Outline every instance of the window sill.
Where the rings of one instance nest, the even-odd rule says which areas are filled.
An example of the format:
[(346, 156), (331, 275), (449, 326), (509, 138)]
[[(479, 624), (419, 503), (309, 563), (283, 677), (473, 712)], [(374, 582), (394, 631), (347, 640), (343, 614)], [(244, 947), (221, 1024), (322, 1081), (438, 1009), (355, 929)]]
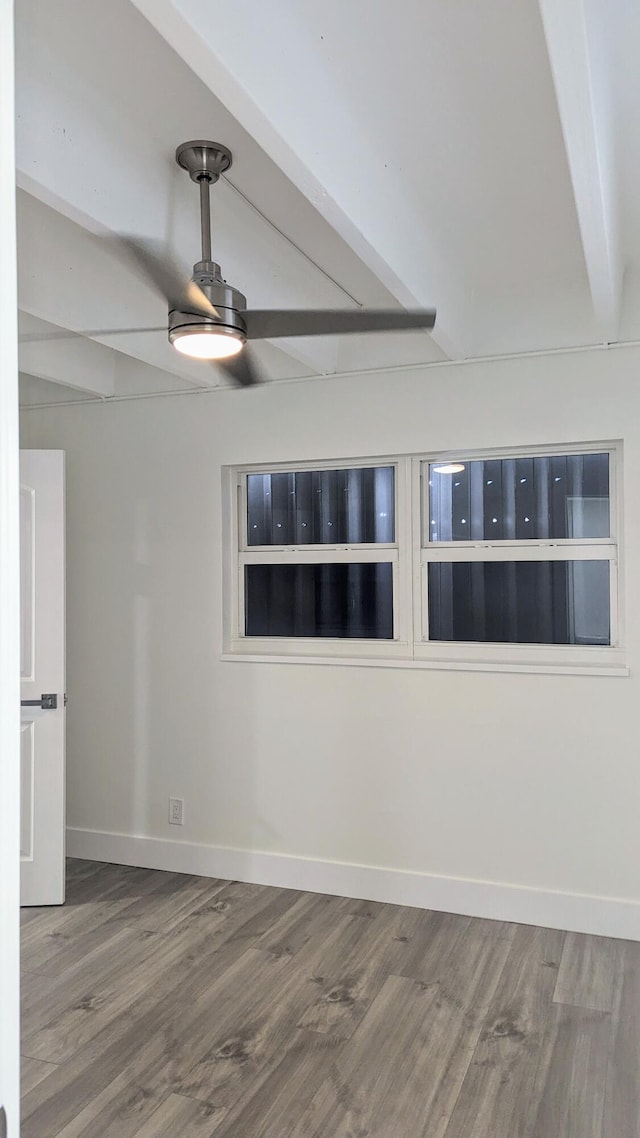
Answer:
[(367, 657), (290, 654), (262, 654), (243, 652), (223, 652), (219, 658), (224, 662), (239, 662), (285, 664), (324, 665), (354, 667), (400, 668), (424, 670), (453, 671), (476, 671), (480, 672), (603, 676), (626, 677), (631, 674), (628, 664), (618, 663), (607, 664), (599, 663), (587, 664), (545, 661), (530, 662), (498, 660), (429, 659), (400, 656), (392, 657)]

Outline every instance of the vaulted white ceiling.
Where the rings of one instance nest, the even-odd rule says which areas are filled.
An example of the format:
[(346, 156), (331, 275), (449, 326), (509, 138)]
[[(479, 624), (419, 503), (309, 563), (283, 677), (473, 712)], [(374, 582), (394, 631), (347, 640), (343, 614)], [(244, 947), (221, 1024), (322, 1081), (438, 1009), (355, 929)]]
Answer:
[[(23, 402), (116, 397), (226, 385), (217, 367), (185, 360), (170, 347), (163, 332), (108, 336), (108, 329), (164, 325), (167, 313), (161, 301), (96, 241), (94, 235), (122, 231), (163, 240), (188, 269), (199, 256), (198, 190), (174, 163), (175, 146), (190, 138), (209, 138), (231, 147), (234, 165), (212, 193), (214, 254), (228, 279), (258, 308), (437, 306), (439, 316), (432, 335), (420, 333), (280, 340), (258, 345), (261, 368), (273, 380), (640, 339), (640, 8), (628, 0), (398, 0), (295, 0), (253, 0), (233, 5), (221, 0), (23, 0), (17, 6), (17, 162)], [(61, 329), (93, 334), (61, 339)]]

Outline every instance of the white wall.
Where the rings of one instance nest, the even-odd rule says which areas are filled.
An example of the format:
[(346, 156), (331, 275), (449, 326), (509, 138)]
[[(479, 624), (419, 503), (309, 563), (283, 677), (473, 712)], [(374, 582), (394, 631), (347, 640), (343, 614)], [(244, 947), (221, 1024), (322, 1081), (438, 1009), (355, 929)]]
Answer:
[(0, 828), (0, 1107), (4, 1112), (7, 1138), (19, 1138), (19, 921), (20, 711), (19, 558), (18, 366), (17, 355), (17, 306), (14, 165), (14, 17), (12, 0), (0, 0), (0, 250), (0, 341), (3, 350), (0, 359), (0, 784), (4, 814)]
[[(336, 867), (316, 865), (295, 879), (319, 888), (357, 890), (449, 908), (640, 938), (640, 866), (638, 705), (640, 532), (635, 489), (640, 483), (640, 349), (625, 349), (441, 367), (399, 373), (266, 386), (255, 390), (30, 411), (24, 415), (24, 446), (66, 449), (68, 498), (68, 819), (71, 829), (137, 835), (425, 874), (425, 878), (371, 875), (359, 885)], [(630, 677), (561, 676), (222, 662), (221, 464), (620, 439), (624, 439), (626, 619)], [(75, 852), (213, 869), (221, 864), (174, 847), (98, 841), (75, 833)], [(240, 874), (294, 884), (293, 862), (257, 858)], [(168, 795), (185, 797), (185, 826), (178, 831), (167, 823)], [(502, 883), (518, 889), (483, 891), (474, 881)], [(424, 883), (415, 892), (401, 885), (411, 880)], [(580, 902), (580, 893), (608, 900)]]

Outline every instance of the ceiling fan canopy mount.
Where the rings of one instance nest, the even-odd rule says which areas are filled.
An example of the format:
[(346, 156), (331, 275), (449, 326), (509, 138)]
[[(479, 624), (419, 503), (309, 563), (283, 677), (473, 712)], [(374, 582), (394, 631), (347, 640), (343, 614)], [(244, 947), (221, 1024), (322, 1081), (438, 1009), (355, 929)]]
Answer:
[(187, 171), (194, 182), (205, 181), (210, 184), (217, 182), (220, 176), (232, 166), (232, 153), (227, 147), (219, 143), (205, 140), (191, 140), (178, 146), (175, 156), (177, 162), (180, 167)]

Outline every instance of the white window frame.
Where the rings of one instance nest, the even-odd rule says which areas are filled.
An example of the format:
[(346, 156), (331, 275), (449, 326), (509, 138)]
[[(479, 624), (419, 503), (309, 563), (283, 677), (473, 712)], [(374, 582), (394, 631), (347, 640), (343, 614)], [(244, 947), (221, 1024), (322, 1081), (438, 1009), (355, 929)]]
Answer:
[[(224, 624), (223, 660), (325, 663), (442, 669), (616, 675), (628, 675), (623, 642), (623, 599), (619, 584), (621, 577), (622, 493), (619, 474), (622, 467), (622, 442), (588, 442), (565, 444), (333, 459), (328, 460), (254, 464), (223, 468)], [(610, 561), (611, 646), (556, 645), (428, 641), (427, 569), (431, 561), (594, 560)], [(428, 532), (428, 463), (568, 455), (587, 453), (609, 453), (610, 538), (592, 539), (552, 539), (541, 541), (424, 542), (423, 534)], [(244, 632), (244, 572), (246, 564), (323, 564), (352, 562), (392, 562), (393, 569), (394, 639), (249, 637)], [(246, 475), (381, 466), (395, 467), (395, 543), (285, 546), (249, 546), (246, 539), (247, 500)]]
[[(230, 634), (225, 638), (227, 652), (238, 655), (370, 659), (380, 660), (406, 658), (412, 651), (410, 596), (411, 569), (410, 540), (411, 515), (410, 509), (411, 465), (410, 457), (393, 457), (269, 464), (234, 468), (231, 472), (229, 491), (231, 495), (231, 548), (233, 552)], [(249, 564), (337, 564), (338, 563), (392, 563), (393, 591), (393, 639), (255, 637), (244, 633), (244, 592), (245, 566)], [(315, 544), (293, 546), (249, 546), (246, 537), (247, 499), (247, 475), (378, 467), (391, 465), (394, 469), (395, 542), (391, 543)]]
[[(618, 585), (621, 518), (621, 496), (619, 492), (619, 472), (622, 443), (586, 443), (464, 451), (415, 457), (413, 461), (414, 539), (414, 563), (418, 565), (414, 578), (414, 658), (445, 666), (496, 667), (500, 670), (516, 670), (575, 671), (624, 667), (624, 657), (621, 647), (621, 599)], [(571, 645), (446, 641), (429, 640), (427, 578), (429, 564), (439, 562), (546, 561), (607, 560), (610, 565), (610, 645)], [(609, 498), (610, 536), (605, 538), (582, 539), (430, 541), (428, 482), (429, 463), (462, 462), (559, 456), (606, 452), (609, 456)]]

